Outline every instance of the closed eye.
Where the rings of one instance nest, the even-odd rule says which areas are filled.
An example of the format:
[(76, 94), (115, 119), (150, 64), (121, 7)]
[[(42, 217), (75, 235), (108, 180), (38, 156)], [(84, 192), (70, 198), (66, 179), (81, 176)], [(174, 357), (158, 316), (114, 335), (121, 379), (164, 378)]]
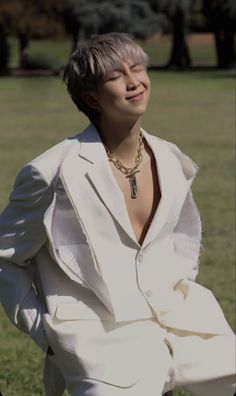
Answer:
[(145, 67), (141, 64), (135, 64), (131, 66), (130, 69), (134, 71), (137, 71), (138, 72), (143, 70), (144, 68)]
[(121, 74), (117, 75), (110, 76), (107, 80), (108, 81), (110, 81), (118, 79), (120, 76), (121, 78)]

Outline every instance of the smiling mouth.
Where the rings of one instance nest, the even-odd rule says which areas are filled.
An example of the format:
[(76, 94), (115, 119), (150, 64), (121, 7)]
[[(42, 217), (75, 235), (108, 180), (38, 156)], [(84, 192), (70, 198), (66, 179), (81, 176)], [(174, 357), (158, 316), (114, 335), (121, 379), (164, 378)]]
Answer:
[(137, 101), (142, 99), (143, 97), (144, 91), (143, 91), (139, 93), (130, 97), (125, 98), (130, 101)]

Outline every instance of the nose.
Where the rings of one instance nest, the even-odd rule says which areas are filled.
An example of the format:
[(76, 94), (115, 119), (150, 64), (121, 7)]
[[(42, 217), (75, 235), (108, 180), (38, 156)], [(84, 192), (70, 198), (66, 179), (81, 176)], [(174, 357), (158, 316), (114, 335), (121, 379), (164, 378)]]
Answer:
[(137, 89), (141, 84), (140, 83), (135, 77), (132, 73), (129, 73), (127, 76), (127, 84), (126, 82), (127, 90), (129, 91)]
[(127, 90), (130, 91), (137, 89), (140, 85), (140, 84), (138, 81), (133, 83), (128, 83), (127, 86)]

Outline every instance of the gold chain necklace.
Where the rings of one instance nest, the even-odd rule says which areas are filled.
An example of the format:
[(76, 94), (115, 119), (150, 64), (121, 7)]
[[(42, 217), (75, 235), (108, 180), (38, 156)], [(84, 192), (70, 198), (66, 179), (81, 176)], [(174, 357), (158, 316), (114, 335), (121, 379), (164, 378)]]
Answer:
[(137, 198), (138, 194), (138, 189), (136, 177), (136, 172), (137, 174), (140, 170), (138, 168), (140, 165), (143, 159), (142, 153), (144, 148), (143, 138), (143, 134), (140, 130), (139, 143), (137, 154), (135, 158), (135, 166), (132, 168), (125, 167), (121, 161), (111, 155), (109, 149), (104, 145), (105, 149), (106, 149), (109, 160), (110, 161), (115, 165), (117, 169), (126, 175), (126, 176), (129, 180), (131, 192), (131, 198)]

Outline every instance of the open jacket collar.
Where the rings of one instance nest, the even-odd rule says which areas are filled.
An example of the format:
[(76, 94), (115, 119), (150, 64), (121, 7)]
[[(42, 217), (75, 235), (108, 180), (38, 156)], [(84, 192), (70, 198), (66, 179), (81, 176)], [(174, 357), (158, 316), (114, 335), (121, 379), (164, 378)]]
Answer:
[[(91, 199), (94, 200), (100, 199), (107, 208), (110, 213), (136, 245), (140, 247), (134, 232), (128, 213), (124, 197), (121, 191), (110, 166), (105, 149), (98, 132), (94, 125), (90, 124), (78, 137), (79, 147), (77, 146), (73, 153), (69, 151), (61, 166), (62, 181), (67, 191), (75, 209), (79, 215), (85, 226), (89, 221), (89, 215), (86, 210), (86, 202)], [(161, 232), (166, 223), (177, 220), (187, 193), (194, 177), (197, 171), (197, 166), (175, 146), (164, 141), (143, 131), (145, 139), (152, 150), (156, 160), (158, 175), (162, 197), (148, 231), (142, 245), (143, 248), (153, 241)], [(91, 188), (88, 191), (88, 182)]]

